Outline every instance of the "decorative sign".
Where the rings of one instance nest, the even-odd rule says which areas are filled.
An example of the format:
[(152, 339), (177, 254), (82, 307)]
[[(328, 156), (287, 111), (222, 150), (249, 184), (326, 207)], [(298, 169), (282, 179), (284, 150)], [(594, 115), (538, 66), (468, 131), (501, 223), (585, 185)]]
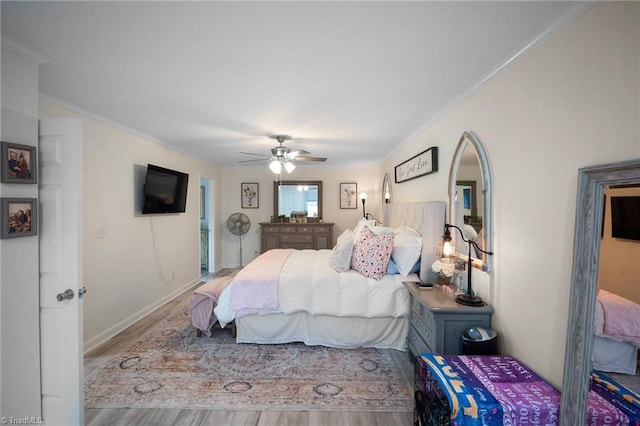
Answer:
[(413, 179), (438, 171), (438, 147), (432, 147), (396, 166), (395, 167), (395, 183), (401, 183)]

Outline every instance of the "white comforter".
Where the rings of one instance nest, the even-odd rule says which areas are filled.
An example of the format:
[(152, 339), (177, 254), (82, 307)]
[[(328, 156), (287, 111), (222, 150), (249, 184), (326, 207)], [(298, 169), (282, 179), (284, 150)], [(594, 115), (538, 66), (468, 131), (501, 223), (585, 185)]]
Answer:
[[(278, 286), (279, 300), (278, 312), (287, 314), (302, 311), (318, 315), (375, 318), (373, 317), (402, 317), (408, 315), (410, 304), (408, 291), (402, 286), (402, 281), (420, 281), (414, 273), (405, 278), (400, 275), (386, 275), (379, 281), (368, 278), (353, 270), (338, 273), (328, 265), (332, 250), (296, 250), (288, 258), (281, 273)], [(217, 306), (214, 311), (222, 327), (237, 317), (232, 308), (231, 297), (232, 282), (220, 296)]]

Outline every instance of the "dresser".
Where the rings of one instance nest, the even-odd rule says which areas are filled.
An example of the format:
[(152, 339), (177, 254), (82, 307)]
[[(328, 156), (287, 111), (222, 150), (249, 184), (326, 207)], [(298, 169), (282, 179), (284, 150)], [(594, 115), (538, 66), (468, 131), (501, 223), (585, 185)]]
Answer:
[(331, 249), (333, 246), (333, 223), (260, 223), (261, 229), (261, 252), (276, 248), (309, 249)]
[(477, 326), (489, 328), (493, 308), (487, 305), (480, 307), (472, 307), (461, 305), (455, 302), (455, 298), (447, 294), (439, 287), (435, 285), (431, 288), (420, 288), (413, 282), (403, 282), (404, 286), (409, 290), (411, 302), (409, 331), (407, 338), (407, 345), (412, 355), (416, 356), (423, 352), (428, 352), (446, 355), (455, 355), (460, 353), (460, 339), (463, 332), (469, 328)]

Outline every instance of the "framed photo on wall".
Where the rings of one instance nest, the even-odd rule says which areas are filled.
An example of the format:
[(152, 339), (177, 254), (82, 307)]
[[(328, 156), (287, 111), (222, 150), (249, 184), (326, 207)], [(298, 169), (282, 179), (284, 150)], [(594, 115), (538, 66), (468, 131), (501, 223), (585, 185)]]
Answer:
[(16, 144), (8, 142), (0, 142), (0, 146), (1, 152), (0, 156), (1, 160), (1, 166), (0, 181), (4, 183), (14, 183), (33, 184), (37, 183), (36, 147), (27, 145)]
[(1, 224), (0, 233), (0, 238), (3, 239), (23, 237), (37, 235), (37, 226), (38, 222), (37, 213), (37, 199), (33, 198), (0, 198), (0, 220)]
[(259, 183), (241, 183), (241, 201), (242, 199), (241, 208), (259, 208)]
[(357, 183), (340, 183), (340, 209), (357, 209)]

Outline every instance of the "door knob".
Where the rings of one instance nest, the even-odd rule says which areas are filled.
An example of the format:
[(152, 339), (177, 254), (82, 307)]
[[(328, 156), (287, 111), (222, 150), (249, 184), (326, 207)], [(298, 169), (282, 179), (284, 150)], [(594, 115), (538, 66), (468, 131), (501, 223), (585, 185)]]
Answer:
[(64, 300), (69, 300), (73, 299), (74, 295), (74, 291), (71, 289), (67, 289), (66, 291), (57, 295), (57, 300), (60, 302)]

